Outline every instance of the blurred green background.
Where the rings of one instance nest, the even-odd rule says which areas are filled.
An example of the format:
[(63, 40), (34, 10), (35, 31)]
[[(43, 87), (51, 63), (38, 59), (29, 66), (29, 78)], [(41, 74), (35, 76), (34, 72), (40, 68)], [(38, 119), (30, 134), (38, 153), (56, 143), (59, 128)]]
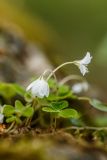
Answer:
[[(96, 85), (103, 89), (106, 94), (107, 84), (106, 85), (107, 74), (107, 70), (106, 72), (107, 66), (107, 1), (105, 0), (64, 0), (0, 0), (0, 20), (10, 22), (8, 23), (13, 23), (17, 25), (21, 28), (28, 39), (36, 43), (41, 45), (43, 49), (54, 65), (56, 65), (69, 60), (79, 59), (83, 57), (87, 51), (91, 52), (93, 56), (93, 60), (89, 67), (90, 72), (86, 77), (91, 83)], [(65, 68), (65, 72), (69, 73), (73, 73), (73, 68), (69, 66)], [(75, 73), (79, 73), (76, 68)]]

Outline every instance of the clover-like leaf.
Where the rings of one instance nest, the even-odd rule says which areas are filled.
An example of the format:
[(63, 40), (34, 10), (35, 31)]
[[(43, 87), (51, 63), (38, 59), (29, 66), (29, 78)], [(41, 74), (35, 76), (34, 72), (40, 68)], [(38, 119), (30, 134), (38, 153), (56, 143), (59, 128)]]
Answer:
[(93, 99), (88, 102), (92, 105), (91, 106), (101, 111), (107, 112), (107, 104), (103, 104), (102, 102), (96, 99)]
[(3, 114), (7, 117), (13, 115), (15, 112), (15, 108), (13, 106), (9, 105), (4, 105), (3, 108)]
[(61, 110), (68, 107), (68, 102), (66, 101), (60, 101), (58, 102), (52, 102), (50, 106), (46, 107), (43, 107), (42, 110), (46, 112), (60, 112), (60, 110)]
[(6, 118), (6, 122), (9, 123), (16, 122), (17, 124), (21, 124), (21, 122), (22, 122), (20, 118), (14, 115), (11, 116)]
[(24, 105), (18, 100), (16, 100), (15, 103), (15, 111), (18, 112), (22, 112), (24, 107)]
[(68, 118), (79, 118), (79, 113), (74, 109), (63, 109), (65, 110), (61, 110), (58, 114), (59, 117)]
[(52, 102), (51, 104), (51, 108), (57, 111), (59, 111), (63, 109), (68, 107), (68, 105), (69, 105), (67, 101), (60, 101), (58, 102)]
[(6, 122), (9, 123), (16, 121), (16, 116), (12, 115), (12, 116), (6, 118)]
[(32, 107), (28, 106), (26, 106), (23, 110), (22, 116), (30, 118), (28, 117), (32, 117), (33, 113), (34, 113), (34, 109)]

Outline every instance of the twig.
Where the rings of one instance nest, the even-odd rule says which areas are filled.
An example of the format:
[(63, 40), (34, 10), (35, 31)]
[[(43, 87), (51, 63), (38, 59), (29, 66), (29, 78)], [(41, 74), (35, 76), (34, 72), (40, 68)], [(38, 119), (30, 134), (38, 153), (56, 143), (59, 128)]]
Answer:
[(72, 130), (97, 130), (98, 131), (103, 130), (107, 130), (107, 127), (99, 127), (89, 126), (81, 127), (73, 126), (69, 126), (71, 127), (62, 128), (61, 131)]

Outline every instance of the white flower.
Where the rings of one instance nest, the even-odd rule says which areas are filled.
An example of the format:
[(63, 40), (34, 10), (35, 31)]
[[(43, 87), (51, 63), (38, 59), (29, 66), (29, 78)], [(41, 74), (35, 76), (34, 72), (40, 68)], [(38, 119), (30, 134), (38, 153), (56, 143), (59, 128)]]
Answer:
[(87, 65), (91, 62), (92, 56), (91, 57), (89, 52), (88, 51), (86, 55), (82, 60), (78, 60), (74, 62), (76, 66), (77, 65), (79, 67), (80, 71), (83, 75), (84, 76), (87, 72), (88, 74), (88, 70)]
[(75, 93), (80, 93), (84, 91), (87, 91), (89, 87), (88, 84), (89, 83), (83, 82), (81, 83), (77, 83), (72, 86), (72, 91)]
[(4, 116), (1, 112), (0, 115), (0, 124), (3, 123)]
[(47, 98), (49, 95), (49, 86), (47, 82), (42, 78), (44, 77), (41, 77), (39, 78), (33, 82), (28, 86), (26, 90), (28, 90), (26, 91), (30, 90), (32, 95), (35, 97), (36, 96), (40, 98), (42, 98), (46, 96)]

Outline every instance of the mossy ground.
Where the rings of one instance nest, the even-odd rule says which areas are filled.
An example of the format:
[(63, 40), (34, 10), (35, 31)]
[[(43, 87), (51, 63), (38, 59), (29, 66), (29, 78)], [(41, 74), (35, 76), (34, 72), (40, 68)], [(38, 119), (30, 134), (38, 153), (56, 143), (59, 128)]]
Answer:
[(85, 159), (94, 160), (102, 160), (102, 157), (106, 159), (107, 155), (107, 141), (105, 137), (105, 139), (101, 139), (101, 137), (95, 136), (95, 132), (94, 130), (88, 131), (90, 130), (85, 130), (71, 129), (67, 131), (63, 131), (62, 129), (54, 131), (44, 130), (46, 131), (39, 129), (24, 129), (24, 128), (9, 134), (5, 133), (4, 133), (0, 135), (0, 159), (7, 160), (36, 160), (78, 160), (87, 160)]

